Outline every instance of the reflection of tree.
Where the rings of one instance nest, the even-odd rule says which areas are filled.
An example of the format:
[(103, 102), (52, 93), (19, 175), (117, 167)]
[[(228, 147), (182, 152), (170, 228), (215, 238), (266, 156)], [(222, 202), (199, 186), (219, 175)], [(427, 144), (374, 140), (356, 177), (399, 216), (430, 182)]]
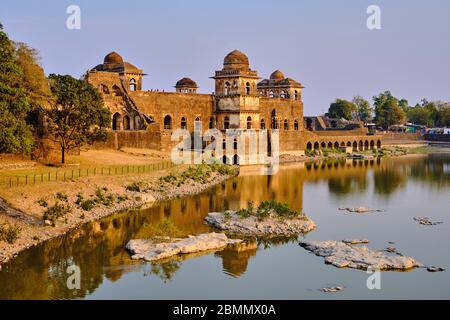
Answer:
[(439, 188), (444, 187), (450, 186), (450, 154), (431, 154), (426, 158), (419, 161), (413, 163), (410, 168), (410, 174), (413, 179), (430, 184), (431, 186), (435, 186)]
[(363, 175), (353, 176), (345, 176), (329, 178), (328, 183), (329, 190), (331, 194), (338, 196), (343, 196), (351, 194), (362, 193), (367, 189), (367, 177), (365, 173)]
[(162, 263), (152, 263), (151, 265), (151, 269), (149, 273), (145, 273), (145, 275), (149, 275), (150, 274), (155, 275), (160, 278), (165, 282), (170, 281), (175, 273), (179, 270), (183, 262), (174, 260), (169, 260), (169, 261)]
[(245, 273), (247, 269), (248, 263), (250, 258), (256, 255), (257, 248), (255, 247), (247, 250), (241, 251), (225, 249), (225, 250), (217, 252), (215, 255), (222, 258), (222, 263), (224, 271), (234, 277), (238, 277)]
[(374, 172), (374, 188), (375, 192), (379, 194), (379, 195), (388, 196), (401, 187), (405, 186), (407, 180), (407, 176), (399, 169), (390, 168), (384, 167)]

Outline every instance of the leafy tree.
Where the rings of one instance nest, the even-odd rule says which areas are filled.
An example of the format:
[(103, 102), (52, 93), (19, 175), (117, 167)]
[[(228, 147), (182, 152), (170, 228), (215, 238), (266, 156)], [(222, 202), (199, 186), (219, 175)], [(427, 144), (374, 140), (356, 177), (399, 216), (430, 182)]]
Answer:
[(399, 124), (405, 119), (405, 113), (399, 105), (399, 100), (393, 96), (389, 91), (385, 91), (385, 92), (373, 97), (374, 104), (375, 110), (375, 121), (380, 127), (387, 128), (392, 125)]
[(327, 114), (325, 115), (331, 118), (343, 118), (347, 120), (352, 120), (353, 116), (357, 109), (356, 105), (352, 102), (346, 100), (340, 99), (336, 99), (330, 106)]
[(109, 126), (110, 118), (110, 111), (103, 105), (103, 101), (97, 89), (90, 84), (83, 80), (78, 80), (68, 75), (58, 75), (52, 74), (49, 76), (50, 82), (50, 89), (56, 100), (46, 112), (47, 124), (48, 131), (51, 137), (54, 141), (58, 142), (61, 148), (61, 162), (65, 164), (65, 152), (71, 149), (79, 147), (85, 144), (91, 144), (97, 141), (106, 141), (108, 134), (105, 127)]
[(26, 154), (30, 154), (33, 148), (34, 142), (31, 127), (26, 123), (25, 119), (30, 109), (30, 101), (25, 90), (21, 87), (22, 71), (15, 58), (15, 48), (13, 43), (3, 30), (3, 27), (0, 23), (0, 152)]
[(368, 122), (372, 121), (373, 117), (373, 109), (368, 101), (362, 97), (358, 95), (353, 98), (352, 102), (356, 105), (357, 111), (357, 116), (358, 120), (366, 122)]
[(436, 120), (436, 126), (445, 127), (450, 127), (450, 102), (445, 102), (437, 101), (435, 103), (437, 111)]
[[(22, 71), (22, 74), (20, 82), (23, 89), (27, 94), (30, 104), (30, 109), (26, 119), (28, 124), (32, 125), (36, 131), (38, 129), (42, 129), (42, 123), (40, 115), (41, 114), (40, 109), (49, 107), (52, 96), (50, 91), (48, 82), (45, 76), (44, 71), (40, 64), (37, 50), (29, 47), (26, 43), (15, 43), (15, 54), (17, 63)], [(42, 135), (44, 131), (40, 130), (38, 133)]]

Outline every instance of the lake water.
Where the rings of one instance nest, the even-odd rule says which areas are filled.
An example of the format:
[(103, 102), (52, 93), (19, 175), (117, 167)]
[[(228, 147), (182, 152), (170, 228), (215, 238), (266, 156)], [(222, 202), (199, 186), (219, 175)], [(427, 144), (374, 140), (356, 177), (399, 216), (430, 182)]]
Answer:
[[(435, 299), (450, 299), (450, 154), (433, 154), (429, 155), (366, 161), (352, 160), (306, 164), (284, 165), (275, 176), (260, 176), (253, 168), (243, 168), (240, 175), (199, 195), (161, 203), (145, 210), (122, 213), (85, 226), (65, 236), (24, 252), (0, 270), (0, 299), (65, 299), (76, 298), (99, 299), (259, 299), (404, 299), (408, 298)], [(242, 252), (228, 251), (192, 256), (180, 256), (161, 265), (131, 260), (124, 248), (129, 239), (148, 237), (158, 222), (168, 217), (185, 235), (206, 232), (212, 230), (202, 221), (207, 212), (244, 207), (250, 199), (256, 204), (268, 198), (288, 203), (292, 208), (301, 209), (316, 222), (317, 228), (303, 237), (314, 240), (340, 240), (346, 238), (368, 238), (370, 249), (384, 249), (393, 244), (402, 253), (415, 258), (425, 264), (447, 268), (445, 272), (431, 273), (422, 268), (404, 272), (381, 272), (381, 290), (368, 290), (366, 282), (370, 274), (360, 270), (340, 269), (324, 264), (323, 258), (314, 255), (300, 247), (296, 239), (259, 242), (257, 249)], [(81, 269), (81, 290), (67, 289), (67, 267), (75, 263)], [(380, 213), (358, 214), (347, 213), (337, 208), (362, 206), (386, 210)], [(420, 226), (412, 217), (427, 216), (434, 221), (444, 221), (439, 226)], [(338, 293), (323, 293), (317, 289), (331, 285), (342, 285), (346, 288)]]

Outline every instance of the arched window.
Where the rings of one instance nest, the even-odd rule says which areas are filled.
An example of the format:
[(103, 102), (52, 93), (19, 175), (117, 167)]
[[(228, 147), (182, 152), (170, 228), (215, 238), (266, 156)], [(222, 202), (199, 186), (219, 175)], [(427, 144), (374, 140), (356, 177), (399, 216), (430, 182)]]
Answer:
[(233, 149), (236, 150), (237, 150), (238, 146), (238, 144), (237, 139), (234, 139), (233, 142)]
[(228, 82), (226, 82), (224, 86), (224, 94), (227, 95), (230, 93), (230, 83)]
[(277, 125), (276, 112), (274, 108), (271, 113), (271, 128), (273, 129), (277, 129)]
[(298, 100), (299, 96), (298, 97), (298, 92), (296, 89), (294, 92), (294, 100)]
[(168, 115), (167, 114), (164, 118), (164, 129), (171, 129), (172, 127), (172, 120), (170, 116)]
[(130, 117), (127, 115), (125, 115), (123, 119), (123, 129), (126, 130), (130, 130)]
[(298, 120), (296, 118), (294, 121), (294, 130), (299, 130)]
[(201, 131), (201, 121), (200, 117), (196, 117), (195, 121), (194, 122), (194, 127), (195, 131)]
[(133, 77), (132, 79), (130, 79), (129, 85), (130, 91), (136, 91), (137, 89), (136, 81)]
[(214, 117), (210, 117), (209, 120), (209, 129), (213, 129), (215, 127), (214, 124)]
[(282, 99), (286, 99), (287, 97), (286, 91), (282, 90), (280, 94), (280, 98)]
[(263, 130), (266, 128), (265, 124), (265, 120), (263, 119), (261, 119), (260, 124), (260, 129), (264, 129)]
[(122, 121), (122, 117), (119, 113), (115, 113), (113, 116), (112, 127), (113, 130), (120, 130), (122, 126), (121, 125)]
[(247, 82), (245, 86), (245, 91), (246, 95), (249, 95), (251, 91), (251, 87), (249, 82)]
[(289, 124), (288, 119), (285, 119), (284, 122), (284, 130), (288, 130), (289, 128)]
[(274, 98), (274, 93), (275, 92), (271, 91), (270, 90), (269, 95), (270, 98)]
[(224, 121), (224, 129), (226, 129), (224, 130), (229, 129), (230, 122), (228, 121), (230, 121), (228, 116), (225, 116)]
[(249, 117), (247, 117), (247, 129), (252, 129), (252, 119), (249, 115)]
[(181, 129), (187, 129), (187, 122), (185, 117), (182, 117), (181, 120)]
[(109, 94), (109, 90), (107, 86), (103, 84), (101, 84), (99, 85), (99, 89), (102, 93), (106, 94)]
[(113, 91), (113, 95), (116, 96), (120, 96), (122, 95), (121, 92), (120, 88), (116, 85), (115, 85), (112, 87)]

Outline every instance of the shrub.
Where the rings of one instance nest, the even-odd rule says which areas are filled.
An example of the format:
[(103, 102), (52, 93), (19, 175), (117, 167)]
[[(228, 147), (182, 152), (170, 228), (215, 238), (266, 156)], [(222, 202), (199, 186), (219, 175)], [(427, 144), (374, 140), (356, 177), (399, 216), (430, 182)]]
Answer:
[(120, 203), (125, 201), (128, 200), (128, 196), (124, 195), (118, 195), (117, 198), (117, 202)]
[(18, 239), (20, 234), (22, 230), (19, 226), (7, 223), (0, 225), (0, 241), (4, 241), (10, 244), (13, 244)]
[(42, 198), (37, 201), (37, 202), (40, 206), (44, 207), (48, 207), (48, 203), (46, 199)]
[(57, 201), (54, 206), (50, 207), (48, 207), (43, 216), (43, 220), (47, 220), (51, 221), (54, 226), (56, 222), (56, 221), (60, 219), (65, 217), (71, 210), (71, 208), (67, 205), (61, 204), (61, 203)]
[(67, 194), (66, 194), (62, 192), (58, 192), (57, 194), (56, 192), (56, 199), (61, 201), (66, 202), (68, 201), (68, 197)]
[(136, 181), (126, 186), (126, 190), (135, 192), (139, 192), (144, 191), (144, 183), (141, 181)]
[(95, 201), (91, 199), (86, 199), (88, 200), (84, 200), (79, 204), (81, 208), (85, 211), (89, 211), (93, 209), (95, 206)]

